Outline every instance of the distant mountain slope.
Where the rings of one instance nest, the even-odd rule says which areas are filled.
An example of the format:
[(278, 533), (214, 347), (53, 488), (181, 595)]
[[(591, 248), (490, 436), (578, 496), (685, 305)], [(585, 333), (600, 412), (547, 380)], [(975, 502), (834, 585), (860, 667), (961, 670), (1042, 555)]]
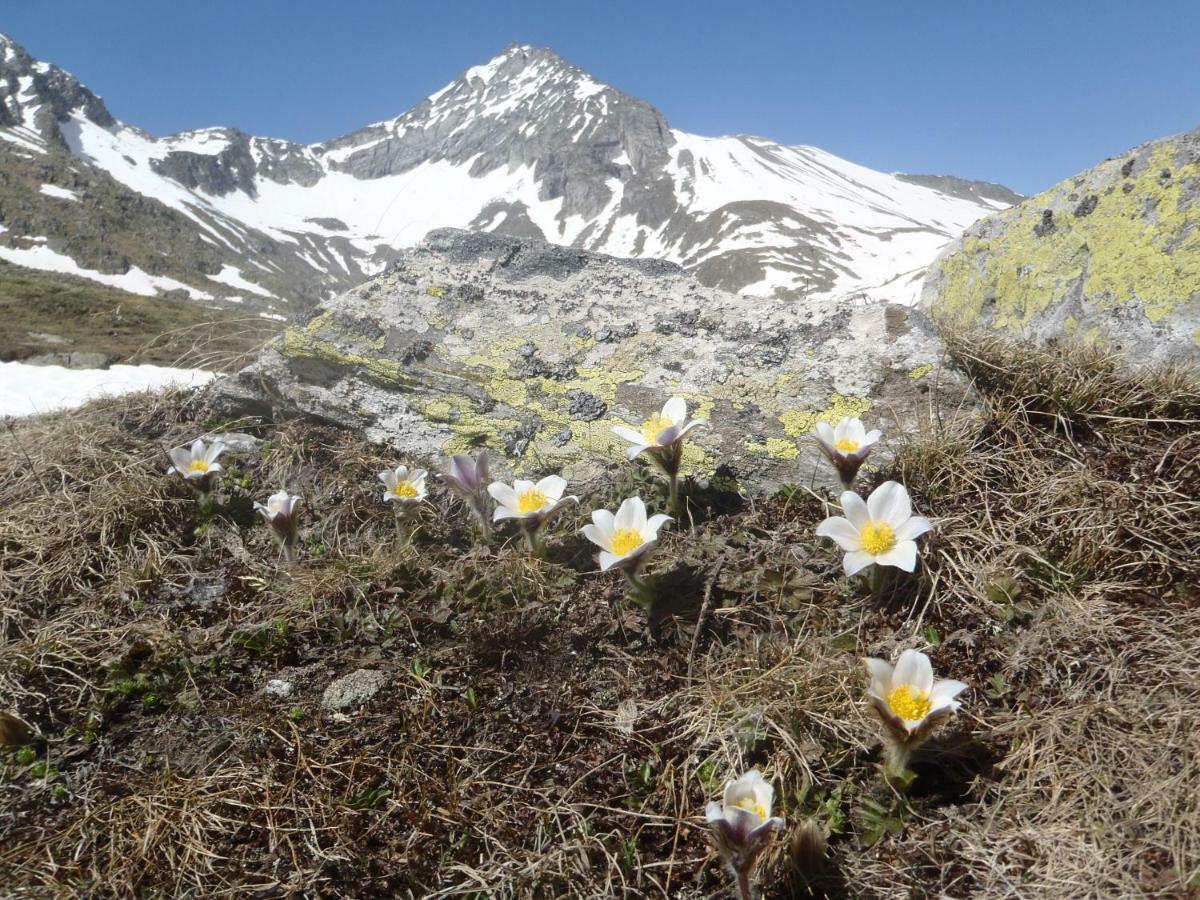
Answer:
[[(235, 296), (257, 308), (306, 306), (381, 269), (395, 249), (414, 245), (432, 228), (451, 226), (538, 238), (615, 255), (661, 257), (681, 264), (709, 285), (756, 295), (871, 296), (913, 303), (924, 270), (939, 248), (982, 215), (1003, 208), (1016, 196), (1004, 188), (949, 178), (879, 173), (811, 147), (789, 147), (751, 136), (706, 138), (671, 129), (655, 107), (597, 81), (548, 50), (514, 45), (484, 65), (474, 67), (408, 112), (334, 140), (306, 146), (215, 127), (157, 139), (114, 118), (101, 100), (70, 74), (32, 58), (16, 43), (0, 35), (0, 171), (21, 200), (0, 198), (0, 258), (26, 265), (68, 268), (64, 255), (86, 271), (123, 275), (133, 268), (150, 277), (149, 290), (183, 289), (199, 299)], [(135, 195), (146, 213), (99, 223), (86, 239), (54, 207), (74, 202), (91, 207), (135, 206)], [(73, 199), (42, 190), (16, 160), (31, 164), (51, 186), (69, 190), (76, 177), (105, 184), (103, 199), (88, 192)], [(131, 235), (116, 252), (111, 238), (122, 229)], [(9, 209), (30, 207), (18, 226)]]

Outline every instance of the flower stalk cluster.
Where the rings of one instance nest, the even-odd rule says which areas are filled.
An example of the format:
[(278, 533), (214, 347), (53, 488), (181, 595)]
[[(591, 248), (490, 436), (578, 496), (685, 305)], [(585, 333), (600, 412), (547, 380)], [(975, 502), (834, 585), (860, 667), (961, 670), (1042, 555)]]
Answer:
[(497, 504), (492, 521), (515, 520), (529, 550), (533, 555), (540, 555), (544, 548), (543, 528), (569, 505), (578, 502), (578, 496), (564, 496), (567, 484), (566, 480), (557, 475), (549, 475), (536, 482), (518, 479), (511, 485), (500, 482), (494, 482), (488, 486), (487, 491)]
[(492, 535), (491, 518), (492, 512), (490, 495), (488, 491), (489, 467), (489, 459), (487, 451), (483, 449), (475, 460), (465, 455), (455, 455), (451, 457), (441, 478), (465, 504), (479, 526), (484, 543), (490, 543)]
[(287, 563), (295, 562), (299, 519), (297, 505), (303, 500), (300, 496), (291, 495), (286, 489), (269, 496), (266, 505), (255, 501), (254, 508), (271, 528), (280, 548), (281, 555)]
[(868, 657), (863, 660), (870, 676), (868, 699), (870, 707), (880, 721), (885, 748), (884, 773), (889, 782), (902, 787), (912, 780), (909, 764), (913, 754), (934, 732), (958, 710), (960, 705), (956, 698), (967, 686), (964, 682), (948, 679), (935, 680), (931, 662), (926, 654), (909, 648), (902, 653), (894, 666), (884, 660)]
[(710, 802), (706, 809), (706, 816), (718, 854), (735, 885), (739, 900), (754, 900), (754, 871), (759, 859), (776, 833), (782, 832), (785, 826), (784, 818), (772, 816), (774, 789), (757, 770), (752, 769), (725, 786), (722, 802)]
[(648, 418), (638, 430), (622, 425), (614, 426), (611, 431), (631, 444), (626, 453), (631, 461), (643, 453), (654, 468), (666, 480), (668, 487), (668, 510), (679, 513), (679, 479), (685, 440), (690, 431), (708, 425), (704, 419), (689, 419), (686, 401), (681, 397), (673, 397), (666, 402), (659, 413)]

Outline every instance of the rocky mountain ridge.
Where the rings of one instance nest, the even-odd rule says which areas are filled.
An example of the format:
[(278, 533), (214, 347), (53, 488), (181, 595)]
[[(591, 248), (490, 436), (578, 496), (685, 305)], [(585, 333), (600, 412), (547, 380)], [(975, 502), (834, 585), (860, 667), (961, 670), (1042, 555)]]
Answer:
[[(672, 129), (655, 107), (603, 83), (547, 50), (515, 44), (484, 65), (473, 67), (407, 113), (313, 146), (256, 137), (228, 128), (201, 129), (158, 139), (113, 117), (102, 100), (67, 72), (32, 57), (11, 39), (0, 36), (0, 174), (33, 161), (52, 187), (85, 170), (108, 176), (114, 193), (161, 205), (165, 216), (210, 249), (200, 254), (180, 245), (165, 255), (127, 252), (115, 273), (97, 246), (64, 235), (50, 231), (39, 211), (70, 200), (37, 189), (24, 177), (20, 197), (0, 198), (0, 254), (11, 263), (47, 268), (62, 266), (121, 276), (120, 265), (136, 268), (150, 279), (169, 278), (198, 299), (236, 299), (273, 314), (310, 305), (378, 272), (397, 249), (414, 245), (431, 229), (448, 226), (533, 238), (619, 256), (658, 257), (678, 263), (706, 284), (755, 296), (872, 297), (914, 303), (924, 269), (938, 249), (981, 215), (1004, 208), (1014, 197), (1006, 189), (946, 177), (891, 175), (872, 171), (811, 147), (787, 147), (756, 136), (705, 138)], [(23, 232), (8, 224), (12, 208), (28, 208)]]

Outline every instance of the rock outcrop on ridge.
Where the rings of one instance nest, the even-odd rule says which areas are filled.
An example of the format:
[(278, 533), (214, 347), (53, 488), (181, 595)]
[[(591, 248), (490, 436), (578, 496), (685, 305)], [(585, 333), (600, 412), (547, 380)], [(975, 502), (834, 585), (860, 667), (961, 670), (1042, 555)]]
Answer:
[[(684, 466), (702, 479), (717, 475), (749, 488), (810, 479), (817, 456), (809, 436), (816, 421), (859, 414), (892, 436), (927, 427), (929, 389), (960, 390), (938, 367), (939, 343), (922, 315), (902, 306), (877, 303), (835, 306), (739, 296), (703, 286), (668, 261), (615, 258), (525, 239), (451, 230), (434, 231), (376, 278), (327, 302), (295, 322), (253, 365), (214, 388), (219, 407), (230, 414), (314, 418), (349, 427), (422, 458), (487, 446), (519, 473), (567, 469), (578, 474), (624, 460), (625, 444), (610, 431), (613, 424), (639, 424), (673, 395), (682, 395), (712, 427), (697, 433)], [(818, 478), (832, 477), (821, 465)]]
[(936, 320), (956, 325), (982, 325), (1041, 342), (1072, 336), (1119, 347), (1135, 360), (1200, 359), (1200, 130), (1146, 143), (973, 225), (933, 263), (925, 279), (922, 302)]

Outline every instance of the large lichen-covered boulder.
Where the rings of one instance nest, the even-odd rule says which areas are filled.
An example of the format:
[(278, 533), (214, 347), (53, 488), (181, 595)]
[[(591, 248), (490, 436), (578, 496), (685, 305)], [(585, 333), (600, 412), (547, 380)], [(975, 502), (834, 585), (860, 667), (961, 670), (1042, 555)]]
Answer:
[(420, 458), (489, 447), (517, 473), (564, 469), (580, 478), (598, 464), (623, 463), (626, 444), (610, 430), (614, 424), (638, 425), (673, 395), (682, 395), (711, 426), (695, 433), (683, 466), (694, 475), (757, 489), (811, 477), (816, 457), (809, 435), (816, 421), (857, 414), (894, 436), (928, 426), (928, 390), (958, 383), (938, 370), (939, 344), (926, 319), (902, 307), (876, 304), (834, 306), (739, 296), (702, 286), (672, 263), (617, 258), (516, 238), (441, 229), (401, 256), (382, 275), (321, 305), (296, 323), (248, 369), (215, 385), (215, 399), (226, 412), (274, 418), (313, 417), (350, 427)]
[(1200, 134), (1199, 130), (1147, 143), (973, 225), (932, 264), (924, 283), (922, 304), (939, 324), (982, 325), (1041, 342), (1071, 336), (1124, 349), (1135, 359), (1200, 358)]

